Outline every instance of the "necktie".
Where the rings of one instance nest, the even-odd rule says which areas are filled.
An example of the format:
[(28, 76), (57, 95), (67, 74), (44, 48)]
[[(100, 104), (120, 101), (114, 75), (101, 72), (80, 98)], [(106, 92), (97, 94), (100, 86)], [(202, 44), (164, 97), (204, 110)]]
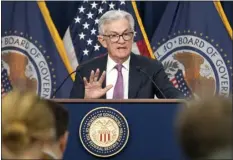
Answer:
[(122, 67), (123, 67), (122, 64), (118, 64), (114, 67), (117, 69), (118, 73), (118, 75), (116, 83), (114, 89), (113, 95), (113, 99), (124, 99), (124, 89), (123, 82)]

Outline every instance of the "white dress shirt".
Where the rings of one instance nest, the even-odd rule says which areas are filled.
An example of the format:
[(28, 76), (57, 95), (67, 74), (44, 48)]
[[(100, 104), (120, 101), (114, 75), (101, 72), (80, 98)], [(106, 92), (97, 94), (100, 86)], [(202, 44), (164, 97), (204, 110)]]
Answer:
[[(118, 72), (116, 68), (114, 68), (117, 64), (117, 63), (113, 61), (111, 57), (108, 55), (107, 65), (106, 74), (106, 86), (112, 84), (113, 86), (106, 94), (106, 99), (112, 99), (113, 97), (114, 88), (117, 80), (118, 74)], [(124, 99), (128, 99), (128, 87), (129, 73), (129, 69), (130, 55), (129, 58), (121, 65), (123, 65), (122, 69), (124, 90)]]

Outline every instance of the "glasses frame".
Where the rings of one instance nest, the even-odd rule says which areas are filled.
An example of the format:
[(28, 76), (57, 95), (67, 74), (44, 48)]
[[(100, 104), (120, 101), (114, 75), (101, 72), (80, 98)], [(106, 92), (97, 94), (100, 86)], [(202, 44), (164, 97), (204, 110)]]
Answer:
[[(103, 35), (101, 36), (108, 37), (112, 43), (117, 43), (120, 39), (121, 36), (124, 41), (129, 41), (132, 40), (133, 36), (134, 38), (134, 31), (129, 31), (131, 32), (126, 32), (119, 35), (120, 34), (114, 34), (118, 36), (118, 39), (115, 41), (114, 42), (111, 38), (111, 36), (113, 36), (113, 34), (111, 35)], [(126, 40), (124, 37), (124, 35), (127, 33), (131, 33), (132, 35), (132, 37), (130, 39)]]

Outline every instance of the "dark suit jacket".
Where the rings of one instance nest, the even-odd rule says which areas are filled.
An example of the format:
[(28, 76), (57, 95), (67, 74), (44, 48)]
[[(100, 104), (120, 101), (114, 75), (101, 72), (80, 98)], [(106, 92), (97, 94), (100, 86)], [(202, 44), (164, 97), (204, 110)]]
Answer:
[[(129, 69), (129, 84), (128, 97), (129, 99), (138, 98), (154, 98), (154, 94), (159, 98), (183, 98), (183, 94), (172, 85), (167, 76), (164, 70), (162, 65), (159, 61), (142, 56), (131, 54)], [(96, 71), (98, 67), (100, 70), (100, 76), (104, 70), (106, 71), (107, 60), (108, 54), (104, 55), (104, 56), (92, 59), (92, 60), (77, 67), (77, 71), (75, 81), (73, 87), (71, 91), (70, 98), (84, 98), (84, 94), (85, 90), (84, 86), (83, 77), (89, 79), (91, 71), (92, 70)], [(147, 76), (143, 73), (138, 70), (137, 67), (138, 66), (148, 74), (154, 81), (165, 96), (164, 97)], [(105, 80), (102, 86), (105, 87), (107, 82)], [(100, 98), (106, 98), (106, 95)]]

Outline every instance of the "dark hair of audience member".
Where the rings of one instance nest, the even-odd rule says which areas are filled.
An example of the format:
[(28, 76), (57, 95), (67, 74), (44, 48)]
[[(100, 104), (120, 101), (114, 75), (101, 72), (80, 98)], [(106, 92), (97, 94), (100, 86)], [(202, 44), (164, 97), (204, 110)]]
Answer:
[(57, 141), (61, 136), (63, 136), (68, 129), (69, 119), (69, 114), (67, 109), (60, 104), (55, 102), (51, 100), (46, 100), (47, 103), (49, 108), (52, 112), (54, 115), (55, 121), (56, 133), (56, 137)]
[(186, 106), (182, 109), (178, 115), (177, 127), (179, 139), (182, 148), (184, 152), (189, 158), (194, 159), (200, 159), (210, 157), (211, 155), (225, 153), (227, 153), (223, 151), (228, 149), (228, 154), (232, 148), (232, 128), (232, 99), (228, 98), (220, 97), (214, 97), (210, 98), (207, 98), (203, 100), (196, 101), (192, 101), (188, 102)]

